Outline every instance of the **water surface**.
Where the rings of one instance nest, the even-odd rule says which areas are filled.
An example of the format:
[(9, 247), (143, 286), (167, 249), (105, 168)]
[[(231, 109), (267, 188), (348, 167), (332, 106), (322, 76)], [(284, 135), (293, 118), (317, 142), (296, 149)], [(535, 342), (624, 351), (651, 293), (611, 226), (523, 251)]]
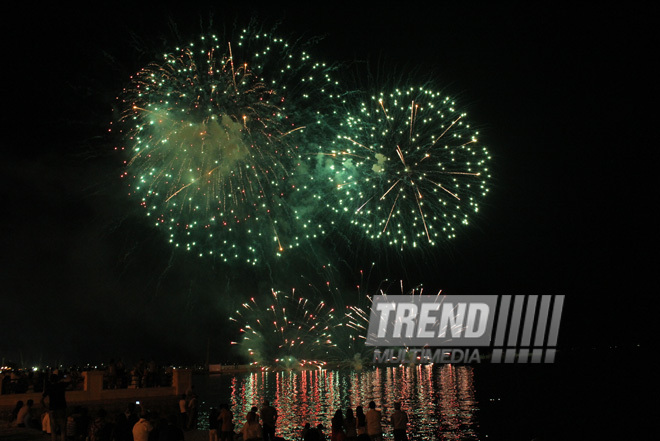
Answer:
[(479, 407), (475, 396), (473, 367), (445, 365), (440, 366), (420, 365), (404, 367), (391, 367), (358, 371), (344, 370), (325, 370), (265, 372), (227, 376), (195, 377), (195, 388), (200, 391), (202, 402), (199, 428), (207, 427), (206, 416), (210, 408), (224, 402), (230, 405), (237, 425), (241, 427), (246, 415), (252, 406), (260, 407), (266, 398), (279, 410), (277, 435), (289, 440), (299, 438), (301, 428), (308, 422), (313, 425), (323, 424), (329, 436), (330, 420), (338, 408), (344, 411), (349, 407), (354, 410), (361, 405), (366, 410), (369, 402), (373, 400), (382, 412), (384, 429), (387, 435), (392, 434), (389, 419), (396, 401), (402, 402), (402, 408), (409, 413), (409, 434), (411, 439), (466, 440), (478, 439), (477, 422)]

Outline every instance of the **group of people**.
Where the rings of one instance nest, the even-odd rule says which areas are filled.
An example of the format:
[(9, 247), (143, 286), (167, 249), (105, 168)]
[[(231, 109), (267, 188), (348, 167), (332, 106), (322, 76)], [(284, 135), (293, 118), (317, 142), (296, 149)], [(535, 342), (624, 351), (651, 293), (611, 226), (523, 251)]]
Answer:
[(187, 431), (196, 428), (198, 416), (198, 397), (191, 387), (186, 394), (182, 394), (179, 398), (179, 423), (181, 428)]
[(176, 416), (173, 414), (168, 417), (159, 417), (151, 412), (142, 412), (138, 420), (132, 426), (131, 435), (132, 433), (132, 441), (185, 441), (184, 431), (178, 424)]
[[(267, 399), (260, 410), (254, 405), (248, 413), (245, 422), (240, 430), (240, 435), (243, 441), (276, 441), (275, 431), (278, 414), (276, 410)], [(221, 404), (219, 409), (211, 409), (209, 416), (209, 441), (234, 441), (235, 435), (233, 419), (233, 415), (227, 404)]]
[(209, 441), (234, 441), (234, 432), (233, 415), (227, 404), (220, 404), (219, 409), (213, 408), (209, 414)]
[(105, 409), (99, 408), (93, 416), (85, 406), (76, 405), (71, 409), (67, 408), (66, 393), (70, 381), (63, 375), (53, 374), (46, 384), (40, 404), (43, 411), (40, 416), (33, 409), (33, 400), (27, 400), (27, 404), (19, 400), (12, 414), (15, 427), (25, 427), (40, 430), (51, 435), (52, 441), (184, 441), (184, 429), (195, 424), (197, 412), (196, 396), (191, 390), (185, 397), (186, 408), (191, 417), (185, 420), (186, 426), (181, 427), (174, 412), (162, 415), (145, 410), (137, 403), (129, 403), (124, 410), (117, 413), (114, 418), (109, 417)]
[(121, 359), (111, 359), (105, 370), (104, 381), (106, 389), (136, 388), (159, 387), (172, 385), (172, 366), (162, 367), (158, 365), (153, 359), (147, 362), (142, 358), (131, 368), (126, 367)]
[(25, 404), (22, 400), (18, 400), (15, 407), (12, 412), (10, 418), (10, 423), (17, 427), (39, 428), (41, 426), (38, 422), (35, 416), (33, 409), (33, 400), (29, 399)]
[(43, 412), (39, 415), (33, 408), (33, 400), (29, 400), (25, 403), (19, 400), (11, 416), (11, 420), (14, 426), (40, 430), (46, 434), (50, 434), (53, 441), (184, 441), (184, 434), (174, 413), (170, 416), (147, 411), (134, 403), (129, 403), (124, 410), (113, 417), (109, 415), (105, 409), (101, 408), (92, 414), (86, 407), (77, 405), (68, 410), (59, 406), (54, 393), (46, 397), (50, 399)]
[[(357, 406), (355, 414), (351, 408), (347, 408), (344, 415), (341, 409), (337, 410), (331, 420), (330, 441), (382, 441), (383, 435), (382, 412), (376, 409), (375, 401), (370, 401), (366, 414), (361, 406)], [(244, 441), (278, 441), (283, 439), (275, 435), (278, 416), (277, 410), (266, 400), (260, 410), (255, 406), (251, 408), (238, 434)], [(218, 409), (211, 409), (209, 416), (209, 441), (234, 441), (237, 434), (234, 430), (233, 415), (227, 404), (221, 404)], [(394, 406), (394, 411), (389, 417), (395, 441), (407, 441), (408, 414), (401, 409), (401, 403), (397, 402)], [(322, 423), (313, 428), (310, 423), (306, 423), (300, 436), (300, 441), (328, 441)]]
[(11, 415), (11, 421), (16, 427), (29, 428), (41, 430), (46, 433), (50, 433), (55, 441), (56, 435), (60, 435), (62, 441), (68, 438), (73, 438), (69, 434), (73, 433), (78, 420), (74, 418), (83, 412), (78, 405), (71, 414), (67, 416), (67, 406), (65, 396), (65, 392), (70, 386), (70, 381), (66, 375), (52, 374), (49, 380), (45, 385), (40, 404), (43, 411), (38, 413), (35, 409), (33, 399), (28, 399), (26, 403), (19, 399)]
[[(331, 420), (331, 441), (382, 441), (383, 437), (382, 412), (376, 409), (375, 401), (370, 401), (366, 414), (361, 406), (357, 406), (354, 414), (352, 408), (347, 408), (344, 415), (339, 408)], [(394, 405), (394, 411), (390, 417), (390, 422), (392, 426), (395, 441), (404, 441), (408, 438), (406, 433), (408, 421), (407, 413), (401, 409), (401, 403), (397, 402)], [(319, 441), (325, 438), (322, 432), (322, 427), (317, 426), (317, 430), (309, 429), (307, 430), (303, 429), (302, 437), (303, 441)]]
[(66, 376), (68, 380), (68, 386), (69, 390), (82, 390), (84, 383), (83, 370), (76, 368), (70, 368), (64, 371), (57, 369), (53, 370), (13, 369), (0, 372), (0, 394), (5, 395), (12, 394), (35, 393), (42, 393), (50, 380), (53, 374), (60, 376)]
[[(173, 370), (172, 366), (160, 366), (152, 359), (148, 361), (141, 359), (132, 367), (125, 365), (121, 359), (113, 359), (105, 366), (104, 379), (104, 388), (109, 389), (143, 388), (150, 387), (170, 387), (172, 383)], [(17, 394), (37, 392), (43, 392), (53, 374), (67, 376), (70, 390), (81, 390), (84, 385), (83, 372), (91, 369), (87, 368), (70, 367), (63, 371), (59, 369), (44, 369), (40, 370), (26, 369), (8, 369), (0, 372), (0, 394)]]
[[(185, 432), (197, 428), (198, 398), (191, 387), (187, 393), (180, 396), (178, 405), (179, 415), (163, 418), (145, 412), (134, 403), (129, 404), (125, 412), (118, 414), (113, 423), (108, 422), (105, 411), (101, 408), (95, 417), (89, 417), (84, 409), (78, 406), (68, 413), (65, 397), (68, 382), (54, 374), (44, 390), (41, 402), (42, 408), (46, 409), (40, 419), (34, 416), (32, 400), (18, 402), (12, 416), (16, 426), (38, 428), (51, 434), (53, 441), (118, 441), (183, 441)], [(239, 431), (235, 431), (232, 412), (227, 404), (211, 409), (209, 415), (209, 441), (234, 441), (239, 437), (244, 441), (279, 441), (283, 439), (275, 436), (278, 417), (277, 409), (266, 399), (261, 408), (252, 407)], [(365, 414), (361, 405), (357, 406), (354, 413), (351, 408), (337, 410), (331, 420), (330, 441), (383, 441), (383, 413), (376, 409), (375, 401), (371, 401)], [(394, 411), (389, 417), (395, 441), (405, 441), (408, 416), (401, 408), (401, 402), (394, 404)], [(301, 441), (327, 441), (323, 425), (319, 424), (314, 428), (307, 422), (301, 434)]]

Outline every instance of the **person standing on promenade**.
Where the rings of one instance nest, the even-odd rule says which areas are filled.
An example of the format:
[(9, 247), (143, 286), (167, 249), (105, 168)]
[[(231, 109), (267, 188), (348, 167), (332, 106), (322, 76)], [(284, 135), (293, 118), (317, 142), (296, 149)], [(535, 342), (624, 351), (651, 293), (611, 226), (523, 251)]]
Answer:
[(363, 411), (362, 406), (356, 406), (356, 427), (357, 435), (358, 439), (364, 439), (365, 435), (368, 439), (366, 428), (366, 417)]
[[(51, 440), (56, 441), (58, 432), (62, 441), (66, 441), (66, 412), (67, 406), (65, 396), (67, 385), (65, 382), (61, 381), (58, 375), (53, 374), (48, 385), (43, 393), (40, 404), (48, 409), (51, 434)], [(48, 398), (48, 404), (44, 401)]]
[(326, 437), (324, 431), (324, 427), (322, 423), (319, 423), (316, 427), (316, 429), (318, 433), (319, 438), (317, 439), (320, 441), (326, 441), (327, 438)]
[(268, 400), (265, 400), (263, 406), (261, 410), (261, 417), (263, 425), (263, 441), (274, 441), (275, 437), (275, 428), (277, 417), (277, 410), (272, 406), (270, 404)]
[(301, 431), (300, 437), (300, 441), (307, 441), (307, 435), (311, 429), (311, 424), (308, 422), (306, 422), (302, 430)]
[(219, 439), (218, 433), (219, 431), (220, 416), (219, 418), (220, 412), (215, 408), (211, 408), (208, 419), (209, 429), (209, 441), (218, 441)]
[(261, 441), (263, 435), (262, 432), (262, 428), (258, 420), (257, 414), (251, 411), (247, 415), (247, 419), (241, 431), (243, 441)]
[(367, 433), (371, 440), (372, 441), (382, 441), (381, 411), (376, 410), (376, 406), (374, 401), (369, 402), (369, 409), (366, 415), (366, 423)]
[(107, 389), (115, 389), (117, 386), (117, 367), (114, 359), (111, 359), (108, 365), (106, 370), (107, 378)]
[(198, 398), (196, 393), (192, 392), (189, 396), (188, 403), (188, 418), (187, 429), (192, 430), (197, 427), (198, 407)]
[(141, 416), (137, 423), (133, 427), (132, 432), (134, 441), (149, 441), (149, 434), (154, 428), (149, 419), (149, 413), (144, 412)]
[(344, 426), (347, 441), (355, 441), (357, 438), (357, 424), (354, 416), (353, 411), (349, 406), (345, 411)]
[(346, 441), (346, 434), (344, 430), (344, 420), (343, 415), (341, 409), (337, 409), (331, 421), (331, 441)]
[(406, 429), (407, 430), (408, 417), (406, 412), (401, 410), (401, 402), (394, 402), (394, 411), (390, 418), (393, 428), (394, 441), (407, 441)]
[(223, 403), (220, 407), (220, 412), (219, 417), (220, 421), (219, 428), (220, 433), (219, 437), (220, 441), (233, 441), (234, 435), (233, 415), (230, 410), (228, 405)]
[(185, 394), (181, 394), (179, 398), (179, 413), (180, 425), (181, 429), (185, 431), (187, 427), (188, 419), (188, 405), (187, 400)]

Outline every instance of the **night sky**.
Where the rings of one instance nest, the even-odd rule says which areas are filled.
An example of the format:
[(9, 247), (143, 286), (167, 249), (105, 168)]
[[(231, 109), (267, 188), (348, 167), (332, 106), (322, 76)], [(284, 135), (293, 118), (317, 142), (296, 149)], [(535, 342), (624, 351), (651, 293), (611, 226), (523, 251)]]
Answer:
[[(629, 2), (610, 9), (576, 9), (574, 5), (510, 3), (485, 6), (463, 2), (435, 2), (433, 8), (356, 7), (354, 3), (329, 2), (323, 5), (202, 7), (138, 5), (128, 8), (90, 3), (83, 10), (57, 6), (17, 12), (3, 30), (5, 103), (1, 190), (3, 199), (0, 328), (0, 357), (25, 364), (100, 363), (120, 357), (129, 362), (152, 357), (163, 363), (204, 363), (209, 349), (211, 363), (232, 359), (235, 354), (228, 342), (237, 336), (227, 314), (246, 298), (310, 282), (320, 287), (327, 280), (346, 291), (347, 303), (356, 282), (375, 287), (384, 279), (452, 294), (566, 294), (560, 344), (567, 348), (650, 343), (650, 299), (656, 295), (656, 224), (651, 221), (655, 197), (651, 153), (656, 150), (654, 107), (657, 94), (657, 37), (651, 11)], [(131, 75), (174, 44), (174, 29), (187, 40), (206, 30), (246, 23), (252, 16), (268, 27), (278, 22), (282, 35), (305, 38), (322, 37), (312, 53), (316, 59), (350, 64), (367, 60), (380, 75), (422, 73), (435, 81), (467, 111), (493, 156), (491, 190), (474, 222), (450, 243), (431, 252), (396, 259), (364, 249), (348, 253), (330, 237), (321, 258), (337, 268), (329, 276), (316, 265), (298, 265), (301, 255), (268, 268), (250, 269), (237, 264), (227, 266), (174, 251), (139, 215), (120, 182), (121, 158), (113, 151), (118, 142), (108, 131), (116, 98)], [(369, 273), (368, 282), (359, 278), (361, 268)]]

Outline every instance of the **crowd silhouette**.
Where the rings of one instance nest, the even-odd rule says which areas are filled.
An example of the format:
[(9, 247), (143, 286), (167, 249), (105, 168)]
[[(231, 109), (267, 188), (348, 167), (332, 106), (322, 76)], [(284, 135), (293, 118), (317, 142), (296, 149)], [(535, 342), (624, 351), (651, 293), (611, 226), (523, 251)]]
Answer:
[[(187, 432), (198, 431), (199, 399), (193, 387), (173, 401), (169, 409), (159, 411), (145, 408), (137, 402), (128, 403), (122, 410), (111, 413), (102, 406), (90, 412), (89, 408), (81, 405), (67, 406), (65, 396), (71, 382), (62, 374), (52, 374), (44, 386), (40, 406), (35, 406), (34, 400), (18, 401), (10, 416), (10, 422), (14, 427), (41, 431), (51, 436), (52, 441), (184, 441)], [(408, 416), (401, 408), (401, 403), (394, 403), (394, 412), (384, 421), (383, 412), (377, 408), (375, 401), (370, 401), (366, 413), (362, 407), (337, 409), (327, 422), (305, 423), (297, 439), (301, 441), (382, 441), (385, 424), (392, 429), (394, 441), (407, 441)], [(224, 403), (215, 408), (211, 408), (208, 414), (208, 431), (209, 441), (284, 441), (283, 437), (277, 435), (278, 425), (282, 424), (277, 409), (267, 400), (263, 401), (261, 408), (254, 406), (241, 421), (236, 421), (229, 405)], [(145, 374), (144, 386), (156, 387), (155, 378)], [(118, 386), (111, 375), (107, 386)], [(143, 372), (156, 372), (147, 368)]]

